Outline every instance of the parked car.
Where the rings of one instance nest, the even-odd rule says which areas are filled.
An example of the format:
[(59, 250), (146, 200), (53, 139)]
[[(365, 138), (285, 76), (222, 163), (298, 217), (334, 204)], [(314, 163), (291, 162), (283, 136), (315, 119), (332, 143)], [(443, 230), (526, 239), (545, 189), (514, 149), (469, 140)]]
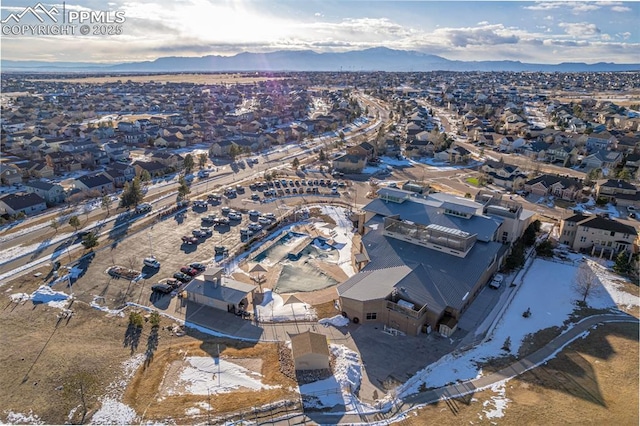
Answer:
[(495, 289), (498, 289), (501, 285), (504, 279), (504, 276), (500, 274), (496, 274), (492, 280), (489, 284), (489, 286)]
[(215, 219), (215, 224), (218, 225), (229, 225), (230, 221), (229, 219), (225, 217), (223, 217)]
[(190, 282), (192, 278), (191, 276), (181, 272), (176, 272), (172, 277), (184, 283)]
[(258, 231), (262, 230), (262, 226), (260, 224), (253, 222), (248, 225), (248, 229), (254, 232), (258, 232)]
[(160, 268), (160, 262), (156, 260), (156, 258), (152, 256), (151, 256), (144, 259), (143, 262), (144, 265), (152, 268), (156, 268), (156, 269)]
[(259, 201), (260, 199), (260, 198), (259, 194), (252, 194), (251, 199), (251, 200), (255, 201)]
[(184, 274), (188, 275), (192, 277), (198, 274), (198, 270), (197, 270), (194, 268), (184, 266), (180, 268), (180, 272)]
[(260, 214), (260, 212), (256, 210), (250, 210), (249, 209), (248, 214), (250, 217), (259, 216)]
[(174, 289), (171, 285), (164, 283), (160, 283), (156, 284), (151, 287), (152, 291), (156, 293), (167, 294), (171, 293)]
[(149, 203), (143, 203), (136, 206), (135, 211), (136, 214), (144, 213), (149, 212), (152, 210), (152, 205)]
[(629, 206), (627, 207), (628, 217), (633, 218), (637, 217), (636, 216), (636, 210), (634, 206)]
[(182, 241), (185, 244), (198, 244), (198, 238), (197, 238), (193, 236), (185, 236), (187, 235), (181, 237)]
[(267, 225), (271, 224), (271, 220), (265, 217), (261, 217), (258, 219), (258, 223), (262, 225)]
[(204, 232), (199, 229), (196, 229), (192, 231), (193, 236), (197, 238), (203, 238), (207, 236), (205, 232)]
[(210, 229), (212, 228), (202, 227), (200, 228), (200, 232), (204, 234), (204, 237), (209, 237), (213, 235), (213, 231)]
[(228, 249), (224, 246), (215, 246), (214, 249), (216, 255), (223, 255), (227, 253), (228, 251)]
[(190, 267), (199, 271), (203, 271), (207, 268), (205, 264), (197, 262), (196, 262), (189, 264), (189, 268)]

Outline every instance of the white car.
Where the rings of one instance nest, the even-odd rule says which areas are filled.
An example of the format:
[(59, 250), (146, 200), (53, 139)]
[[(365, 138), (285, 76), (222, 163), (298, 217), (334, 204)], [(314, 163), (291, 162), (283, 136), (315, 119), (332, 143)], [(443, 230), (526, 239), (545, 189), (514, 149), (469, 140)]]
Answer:
[(490, 287), (497, 289), (499, 288), (504, 280), (504, 276), (500, 274), (496, 274), (493, 279), (489, 284)]

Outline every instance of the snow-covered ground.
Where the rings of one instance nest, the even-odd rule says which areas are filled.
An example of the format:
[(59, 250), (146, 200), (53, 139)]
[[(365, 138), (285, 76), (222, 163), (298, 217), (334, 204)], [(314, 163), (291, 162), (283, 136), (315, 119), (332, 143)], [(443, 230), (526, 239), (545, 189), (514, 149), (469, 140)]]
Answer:
[(283, 297), (278, 294), (273, 292), (269, 289), (265, 289), (262, 303), (256, 307), (258, 318), (261, 322), (274, 322), (297, 321), (312, 321), (316, 319), (316, 314), (314, 309), (309, 305), (305, 303), (300, 303), (296, 302), (284, 304)]
[(333, 219), (336, 225), (331, 234), (335, 243), (333, 247), (338, 250), (339, 256), (338, 264), (348, 277), (355, 275), (355, 271), (352, 266), (351, 257), (353, 234), (353, 225), (347, 216), (347, 212), (343, 207), (339, 207), (323, 205), (321, 208), (322, 213), (327, 215)]
[(44, 304), (61, 309), (65, 309), (69, 299), (73, 297), (63, 292), (52, 290), (48, 285), (42, 285), (31, 294), (21, 293), (14, 293), (9, 296), (10, 300), (15, 303), (21, 303), (30, 300), (35, 304)]
[(300, 394), (307, 400), (307, 405), (313, 405), (317, 408), (329, 408), (337, 406), (345, 406), (344, 412), (348, 413), (367, 412), (377, 411), (374, 408), (360, 402), (353, 394), (356, 393), (360, 386), (362, 375), (362, 367), (359, 355), (355, 352), (342, 345), (330, 344), (330, 351), (335, 357), (335, 364), (332, 376), (326, 379), (303, 385), (299, 387)]
[(256, 390), (275, 388), (274, 386), (266, 385), (261, 382), (262, 375), (223, 358), (203, 357), (190, 356), (185, 359), (188, 364), (182, 369), (178, 378), (167, 391), (167, 394), (172, 395), (188, 393), (194, 395), (206, 395), (232, 392), (241, 388)]
[[(539, 259), (535, 259), (518, 291), (502, 318), (487, 341), (467, 352), (449, 354), (419, 372), (398, 389), (398, 396), (403, 397), (418, 392), (420, 386), (439, 387), (455, 382), (473, 379), (484, 375), (478, 363), (507, 354), (503, 348), (505, 341), (510, 340), (510, 353), (517, 353), (524, 339), (528, 335), (549, 327), (562, 326), (575, 309), (577, 300), (581, 299), (573, 284), (577, 269), (575, 263), (561, 263)], [(587, 304), (592, 307), (601, 309), (616, 308), (621, 305), (638, 306), (640, 302), (638, 295), (628, 294), (620, 289), (619, 278), (593, 261), (587, 260), (588, 264), (600, 279), (600, 284), (592, 291), (587, 299)], [(526, 318), (522, 315), (529, 308), (532, 316)], [(582, 256), (572, 255), (577, 262)]]
[(145, 354), (137, 354), (123, 363), (121, 376), (108, 386), (106, 394), (101, 399), (101, 408), (92, 416), (90, 424), (105, 424), (112, 425), (116, 424), (123, 425), (136, 423), (138, 417), (134, 409), (121, 402), (122, 395), (131, 378), (142, 364), (145, 358)]
[(612, 218), (619, 218), (620, 216), (619, 212), (616, 207), (609, 203), (602, 207), (597, 207), (595, 201), (591, 196), (588, 202), (576, 205), (573, 209), (580, 211), (585, 214), (592, 214), (607, 213)]

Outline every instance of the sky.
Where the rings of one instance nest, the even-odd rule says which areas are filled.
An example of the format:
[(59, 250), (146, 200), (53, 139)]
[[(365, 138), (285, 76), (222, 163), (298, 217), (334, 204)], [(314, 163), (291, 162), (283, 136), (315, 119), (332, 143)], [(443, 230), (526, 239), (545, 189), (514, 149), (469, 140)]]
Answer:
[[(313, 50), (317, 52), (337, 52), (383, 46), (394, 49), (411, 50), (438, 55), (451, 60), (516, 60), (533, 63), (588, 62), (639, 63), (640, 54), (640, 2), (552, 1), (529, 2), (521, 1), (417, 1), (295, 0), (110, 0), (71, 0), (64, 2), (41, 2), (43, 7), (36, 11), (43, 22), (39, 22), (31, 12), (21, 15), (28, 6), (36, 9), (37, 1), (3, 0), (0, 9), (3, 22), (0, 55), (3, 60), (117, 63), (149, 60), (169, 56), (233, 55), (243, 52), (269, 52), (279, 50)], [(31, 34), (33, 24), (41, 24), (47, 32), (54, 26), (73, 26), (73, 34)], [(78, 22), (80, 11), (103, 12), (103, 23), (93, 19)], [(80, 34), (82, 24), (88, 25), (89, 35)], [(56, 24), (41, 11), (51, 11), (52, 16), (58, 20)], [(122, 32), (120, 34), (93, 34), (94, 31)]]

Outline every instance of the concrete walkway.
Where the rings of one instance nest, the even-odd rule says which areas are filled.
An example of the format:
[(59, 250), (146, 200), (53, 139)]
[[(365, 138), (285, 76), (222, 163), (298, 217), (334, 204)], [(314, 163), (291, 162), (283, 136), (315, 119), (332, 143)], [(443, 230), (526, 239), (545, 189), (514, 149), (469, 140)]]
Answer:
[(637, 323), (638, 319), (630, 315), (622, 313), (611, 313), (591, 316), (583, 319), (554, 339), (542, 348), (505, 368), (499, 371), (483, 377), (411, 395), (406, 398), (392, 410), (386, 413), (358, 414), (347, 414), (316, 412), (300, 413), (285, 419), (271, 423), (280, 425), (309, 424), (370, 424), (374, 422), (390, 421), (400, 415), (420, 406), (463, 396), (486, 389), (499, 382), (513, 378), (552, 359), (562, 349), (575, 340), (581, 337), (582, 333), (600, 324), (620, 322)]

